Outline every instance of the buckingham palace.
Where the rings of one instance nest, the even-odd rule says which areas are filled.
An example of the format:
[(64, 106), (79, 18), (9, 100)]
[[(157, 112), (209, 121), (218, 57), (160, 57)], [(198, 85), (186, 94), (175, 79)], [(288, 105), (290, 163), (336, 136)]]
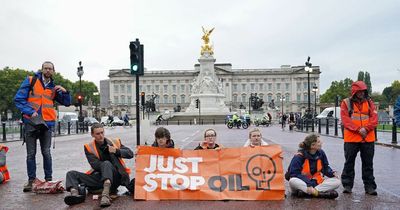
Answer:
[[(257, 93), (257, 96), (265, 102), (262, 108), (265, 110), (273, 101), (278, 110), (283, 106), (283, 112), (303, 112), (307, 109), (308, 103), (308, 75), (310, 83), (311, 93), (310, 100), (313, 108), (315, 102), (319, 103), (315, 97), (319, 95), (318, 89), (312, 90), (313, 86), (319, 87), (319, 81), (320, 70), (319, 66), (312, 66), (312, 72), (305, 71), (305, 66), (297, 66), (283, 65), (279, 68), (247, 69), (232, 69), (232, 64), (228, 63), (215, 63), (214, 67), (216, 75), (221, 83), (223, 92), (225, 95), (225, 104), (232, 111), (238, 109), (241, 104), (248, 108), (250, 95)], [(189, 105), (192, 86), (194, 80), (200, 72), (200, 64), (195, 64), (194, 69), (182, 70), (151, 70), (145, 69), (143, 76), (140, 76), (139, 91), (145, 93), (146, 100), (153, 98), (156, 106), (156, 111), (173, 110), (179, 103), (183, 112)], [(120, 116), (126, 113), (135, 113), (136, 97), (135, 95), (136, 91), (135, 77), (131, 75), (129, 69), (113, 69), (109, 71), (109, 79), (100, 81), (100, 107), (109, 114)]]

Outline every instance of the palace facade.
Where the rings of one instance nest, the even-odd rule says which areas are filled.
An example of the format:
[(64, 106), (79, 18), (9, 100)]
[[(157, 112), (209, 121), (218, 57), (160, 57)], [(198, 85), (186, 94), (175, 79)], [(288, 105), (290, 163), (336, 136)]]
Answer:
[[(250, 95), (257, 93), (257, 96), (265, 102), (263, 106), (264, 110), (274, 101), (275, 108), (281, 110), (282, 104), (284, 112), (304, 112), (308, 106), (308, 74), (305, 70), (305, 66), (297, 66), (283, 65), (279, 68), (253, 69), (232, 69), (232, 65), (228, 63), (216, 63), (214, 67), (217, 76), (222, 83), (223, 88), (225, 95), (225, 103), (233, 111), (237, 109), (242, 103), (248, 110)], [(145, 92), (146, 101), (157, 95), (155, 99), (156, 108), (158, 111), (171, 110), (179, 104), (183, 111), (190, 105), (191, 87), (192, 83), (199, 73), (200, 69), (199, 64), (195, 64), (194, 70), (145, 70), (144, 76), (140, 76), (139, 89), (140, 92)], [(129, 69), (117, 69), (109, 71), (109, 79), (100, 81), (100, 107), (108, 113), (117, 116), (121, 116), (127, 112), (135, 115), (136, 91), (135, 76), (131, 75)], [(314, 84), (319, 88), (319, 80), (320, 70), (319, 66), (312, 66), (313, 71), (309, 75), (311, 99), (311, 109), (314, 110), (315, 96), (320, 94), (318, 89), (315, 93), (312, 90)]]

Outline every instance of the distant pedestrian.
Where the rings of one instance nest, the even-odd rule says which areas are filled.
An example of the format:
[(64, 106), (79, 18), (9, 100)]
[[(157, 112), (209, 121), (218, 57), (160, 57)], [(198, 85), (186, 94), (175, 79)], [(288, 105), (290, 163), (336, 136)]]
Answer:
[(394, 114), (395, 122), (397, 127), (400, 127), (400, 96), (398, 96), (394, 107)]
[(0, 184), (1, 184), (9, 180), (10, 179), (10, 175), (7, 167), (6, 158), (6, 154), (8, 151), (8, 147), (5, 146), (0, 144)]
[(334, 198), (338, 197), (338, 193), (334, 190), (340, 186), (340, 181), (335, 171), (333, 171), (329, 165), (328, 159), (325, 153), (322, 149), (322, 142), (320, 138), (317, 134), (309, 134), (299, 145), (299, 152), (292, 158), (288, 171), (285, 176), (289, 181), (289, 185), (291, 189), (292, 195), (299, 197), (313, 197), (334, 199)]
[(359, 151), (360, 153), (362, 164), (362, 177), (364, 185), (365, 193), (371, 195), (377, 195), (376, 188), (377, 188), (373, 171), (373, 162), (375, 142), (375, 131), (378, 121), (378, 115), (373, 101), (369, 98), (366, 84), (362, 81), (357, 81), (352, 84), (351, 89), (351, 96), (343, 100), (341, 104), (341, 119), (344, 129), (344, 149), (345, 161), (342, 175), (341, 176), (342, 183), (344, 188), (343, 193), (351, 193), (354, 184), (355, 172), (354, 168), (357, 155)]
[(28, 182), (24, 186), (24, 192), (28, 192), (32, 190), (32, 184), (36, 177), (36, 159), (37, 139), (39, 139), (43, 161), (45, 180), (50, 182), (52, 179), (52, 159), (50, 150), (51, 144), (52, 129), (55, 125), (56, 117), (56, 112), (54, 108), (54, 101), (56, 101), (60, 104), (67, 106), (71, 105), (71, 98), (69, 92), (63, 87), (59, 85), (55, 85), (53, 79), (55, 72), (54, 63), (47, 61), (42, 64), (42, 69), (33, 76), (28, 76), (22, 83), (14, 98), (15, 106), (22, 112), (23, 117), (27, 155), (26, 163), (27, 163)]

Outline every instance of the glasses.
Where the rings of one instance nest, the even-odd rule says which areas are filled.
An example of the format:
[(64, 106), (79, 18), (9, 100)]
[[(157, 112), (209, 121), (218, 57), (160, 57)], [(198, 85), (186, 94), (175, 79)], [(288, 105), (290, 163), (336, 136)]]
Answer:
[(205, 135), (206, 138), (211, 137), (216, 137), (216, 135), (214, 134), (210, 134), (212, 135)]

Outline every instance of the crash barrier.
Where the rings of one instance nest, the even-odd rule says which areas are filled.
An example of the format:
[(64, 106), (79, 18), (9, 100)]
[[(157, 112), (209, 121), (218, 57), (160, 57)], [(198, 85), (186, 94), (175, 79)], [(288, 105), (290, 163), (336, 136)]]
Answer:
[[(3, 142), (8, 141), (23, 140), (24, 134), (23, 130), (25, 125), (21, 122), (17, 121), (9, 121), (7, 122), (2, 122), (1, 134), (2, 140)], [(73, 122), (57, 122), (55, 126), (52, 128), (54, 134), (59, 136), (62, 135), (68, 135), (75, 134), (84, 133), (89, 131), (89, 126), (87, 122), (80, 122), (77, 121)]]
[(283, 200), (285, 196), (284, 175), (282, 161), (282, 148), (278, 145), (270, 145), (266, 146), (234, 148), (226, 148), (219, 150), (189, 150), (171, 149), (143, 146), (139, 146), (136, 161), (136, 167), (135, 190), (134, 198), (141, 200), (243, 200)]

